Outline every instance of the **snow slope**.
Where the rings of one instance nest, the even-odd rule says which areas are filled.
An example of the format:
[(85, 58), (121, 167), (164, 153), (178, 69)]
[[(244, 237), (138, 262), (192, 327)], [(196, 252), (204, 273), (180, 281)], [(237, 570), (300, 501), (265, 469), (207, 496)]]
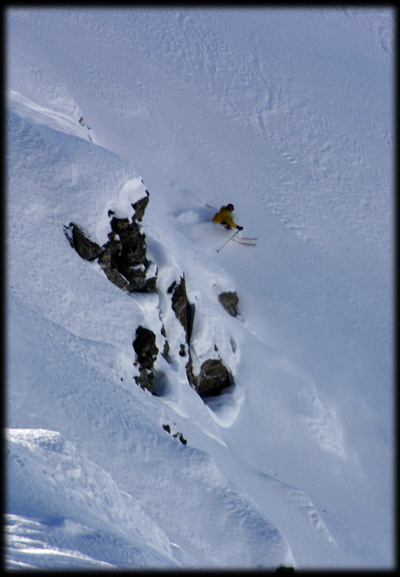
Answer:
[[(16, 9), (7, 11), (7, 381), (7, 563), (9, 567), (301, 567), (390, 567), (393, 563), (392, 217), (393, 13), (386, 9), (194, 10), (174, 9)], [(108, 281), (99, 265), (82, 260), (71, 248), (62, 228), (72, 220), (100, 245), (107, 240), (109, 209), (121, 216), (132, 216), (131, 205), (149, 189), (151, 198), (143, 222), (149, 257), (159, 267), (157, 294), (126, 294)], [(184, 273), (190, 302), (197, 306), (192, 341), (197, 363), (217, 353), (231, 367), (235, 384), (218, 397), (203, 401), (187, 383), (184, 360), (176, 352), (185, 336), (165, 297), (167, 288)], [(133, 343), (138, 324), (156, 332), (159, 351), (166, 342), (160, 331), (164, 322), (172, 352), (169, 364), (160, 354), (155, 366), (163, 394), (156, 397), (136, 386)], [(231, 201), (245, 234), (259, 237), (255, 249), (230, 243), (217, 254), (227, 235), (210, 222), (214, 213), (204, 203), (218, 207)], [(237, 290), (241, 315), (233, 319), (222, 308), (216, 295), (225, 290)], [(188, 439), (185, 446), (161, 427), (165, 423)]]

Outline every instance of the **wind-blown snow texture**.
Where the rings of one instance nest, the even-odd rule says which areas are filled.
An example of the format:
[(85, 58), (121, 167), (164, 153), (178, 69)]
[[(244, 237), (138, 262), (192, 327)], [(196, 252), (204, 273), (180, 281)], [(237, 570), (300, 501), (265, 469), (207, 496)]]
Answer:
[[(393, 396), (392, 381), (393, 177), (393, 11), (386, 9), (73, 9), (7, 10), (7, 566), (12, 568), (207, 567), (391, 567), (393, 563)], [(187, 382), (184, 359), (173, 353), (169, 363), (159, 354), (155, 368), (163, 390), (158, 397), (136, 386), (133, 343), (138, 324), (154, 330), (160, 351), (165, 341), (161, 333), (163, 322), (173, 351), (184, 341), (183, 330), (164, 297), (170, 284), (185, 274), (189, 301), (197, 306), (192, 339), (198, 365), (217, 349), (233, 374), (234, 384), (220, 396), (203, 401)], [(131, 205), (150, 190), (150, 201), (143, 222), (149, 257), (158, 267), (158, 293), (129, 295), (109, 282), (98, 264), (82, 260), (69, 244), (62, 227), (74, 221), (99, 245), (107, 241), (109, 209), (121, 217), (132, 217)], [(234, 216), (246, 235), (259, 237), (255, 249), (231, 243), (217, 253), (229, 233), (210, 222), (214, 213), (204, 203), (218, 207), (231, 201), (236, 206)], [(222, 291), (238, 291), (240, 317), (229, 317), (217, 300)], [(179, 431), (187, 441), (185, 445), (172, 435)]]

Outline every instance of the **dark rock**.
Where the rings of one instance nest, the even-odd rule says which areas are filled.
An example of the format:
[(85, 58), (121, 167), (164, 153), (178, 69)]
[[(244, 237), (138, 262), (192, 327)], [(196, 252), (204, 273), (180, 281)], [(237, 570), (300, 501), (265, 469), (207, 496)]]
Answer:
[(202, 397), (219, 395), (223, 389), (231, 385), (231, 378), (227, 369), (221, 360), (222, 359), (209, 359), (202, 364), (200, 374), (198, 377), (197, 392)]
[(128, 280), (117, 270), (116, 265), (115, 259), (117, 255), (121, 249), (121, 244), (116, 242), (111, 243), (107, 243), (107, 247), (102, 254), (98, 260), (99, 264), (103, 270), (109, 280), (114, 284), (123, 290), (127, 291), (129, 286)]
[(174, 281), (167, 290), (167, 294), (171, 294), (173, 291), (176, 285), (176, 281)]
[(91, 261), (97, 259), (101, 254), (103, 249), (96, 243), (87, 238), (80, 228), (74, 223), (70, 223), (69, 227), (64, 227), (64, 231), (71, 245), (83, 259)]
[(236, 292), (225, 292), (218, 295), (219, 301), (225, 309), (231, 316), (236, 317), (239, 313), (238, 306), (239, 300), (238, 296)]
[[(187, 440), (184, 437), (182, 433), (178, 431), (172, 435), (175, 439), (178, 439), (181, 443), (185, 445), (187, 444)], [(162, 427), (164, 430), (170, 434), (171, 434), (171, 429), (169, 425), (170, 424), (163, 424)]]
[(136, 331), (136, 339), (132, 344), (137, 356), (137, 361), (141, 367), (148, 369), (152, 369), (159, 351), (156, 345), (156, 335), (152, 331), (141, 326), (139, 326)]
[(185, 367), (186, 369), (187, 378), (191, 387), (196, 390), (197, 380), (193, 372), (193, 365), (191, 355), (189, 355), (189, 360)]
[(180, 432), (178, 432), (174, 434), (173, 437), (179, 439), (181, 443), (185, 445), (187, 444), (187, 440), (184, 438), (182, 433)]
[(146, 197), (143, 198), (138, 201), (132, 205), (135, 211), (134, 219), (138, 221), (141, 221), (143, 217), (149, 201), (149, 192), (150, 191), (146, 190)]
[[(141, 292), (152, 293), (156, 292), (157, 282), (157, 276), (154, 277), (148, 278), (147, 278)], [(134, 291), (133, 285), (131, 284), (130, 288), (130, 292)]]
[(87, 238), (78, 226), (72, 223), (65, 229), (65, 233), (72, 247), (76, 249), (79, 255), (86, 260), (93, 260), (97, 258), (108, 279), (121, 289), (130, 292), (156, 292), (157, 274), (149, 279), (147, 276), (151, 263), (146, 257), (147, 248), (145, 235), (141, 231), (137, 221), (142, 219), (149, 200), (149, 194), (146, 190), (146, 196), (131, 206), (136, 210), (131, 222), (126, 218), (116, 218), (114, 211), (109, 210), (108, 214), (110, 218), (111, 231), (108, 235), (108, 242), (102, 247)]
[(186, 292), (186, 287), (185, 278), (184, 275), (181, 279), (179, 286), (174, 282), (168, 290), (169, 293), (173, 286), (172, 303), (172, 308), (177, 318), (185, 330), (186, 338), (188, 342), (187, 334), (188, 336), (188, 307), (189, 303)]
[(129, 292), (155, 292), (156, 288), (156, 277), (146, 278), (147, 271), (150, 264), (146, 256), (146, 246), (145, 235), (141, 233), (139, 226), (135, 221), (129, 223), (129, 219), (120, 219), (113, 216), (110, 223), (112, 231), (109, 235), (109, 240), (104, 246), (104, 250), (99, 260), (99, 264), (103, 269), (108, 279), (119, 287)]
[(188, 329), (187, 336), (188, 344), (190, 344), (193, 329), (195, 313), (195, 305), (192, 303), (190, 303), (188, 301), (187, 320)]
[(161, 353), (164, 358), (169, 362), (170, 345), (166, 337), (166, 333), (165, 327), (163, 324), (160, 333), (161, 331), (161, 335), (165, 337), (165, 341), (162, 353)]
[(161, 353), (167, 362), (170, 362), (170, 346), (168, 340), (165, 340), (165, 341), (162, 353)]
[(119, 261), (117, 263), (120, 268), (126, 270), (129, 276), (129, 267), (137, 265), (147, 265), (146, 250), (146, 242), (145, 235), (140, 232), (139, 226), (136, 222), (130, 223), (128, 219), (120, 219), (113, 217), (110, 223), (113, 232), (119, 236), (122, 249), (121, 250)]
[(134, 378), (136, 382), (142, 389), (146, 389), (153, 393), (155, 384), (154, 381), (154, 374), (152, 370), (148, 370), (143, 367), (140, 367), (139, 372), (140, 370), (140, 375)]
[(133, 343), (133, 347), (136, 353), (137, 362), (140, 366), (139, 371), (139, 376), (135, 378), (136, 383), (142, 388), (148, 390), (153, 393), (155, 388), (155, 383), (154, 379), (153, 366), (159, 352), (156, 343), (156, 335), (150, 330), (140, 326), (136, 330), (136, 338)]
[(219, 395), (224, 388), (229, 387), (232, 383), (232, 379), (230, 373), (223, 363), (221, 359), (209, 359), (202, 364), (199, 375), (194, 375), (193, 370), (192, 361), (191, 358), (186, 366), (187, 376), (190, 384), (202, 398), (206, 397)]
[(184, 357), (186, 354), (185, 344), (184, 346), (183, 342), (180, 346), (179, 355), (182, 357)]
[(130, 225), (130, 222), (128, 218), (118, 218), (113, 215), (113, 216), (110, 222), (111, 228), (113, 232), (119, 235), (128, 229)]
[(185, 331), (187, 344), (188, 343), (189, 345), (194, 321), (195, 310), (195, 306), (189, 302), (187, 295), (185, 278), (183, 275), (179, 285), (175, 282), (171, 285), (167, 291), (168, 293), (172, 293), (172, 308), (177, 318), (183, 327)]

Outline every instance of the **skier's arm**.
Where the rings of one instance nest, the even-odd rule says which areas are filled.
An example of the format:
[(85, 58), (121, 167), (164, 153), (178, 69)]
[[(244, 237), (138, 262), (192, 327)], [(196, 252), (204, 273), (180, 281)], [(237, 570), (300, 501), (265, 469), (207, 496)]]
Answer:
[(226, 215), (225, 219), (226, 223), (233, 227), (234, 228), (239, 228), (237, 229), (242, 230), (243, 227), (241, 227), (234, 222), (230, 215)]

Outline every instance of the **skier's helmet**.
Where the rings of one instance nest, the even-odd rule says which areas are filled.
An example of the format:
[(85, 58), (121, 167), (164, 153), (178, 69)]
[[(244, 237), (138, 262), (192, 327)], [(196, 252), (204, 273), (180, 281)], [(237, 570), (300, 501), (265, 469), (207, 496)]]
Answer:
[(226, 207), (228, 210), (233, 211), (234, 209), (234, 205), (230, 203), (230, 205), (229, 203)]

